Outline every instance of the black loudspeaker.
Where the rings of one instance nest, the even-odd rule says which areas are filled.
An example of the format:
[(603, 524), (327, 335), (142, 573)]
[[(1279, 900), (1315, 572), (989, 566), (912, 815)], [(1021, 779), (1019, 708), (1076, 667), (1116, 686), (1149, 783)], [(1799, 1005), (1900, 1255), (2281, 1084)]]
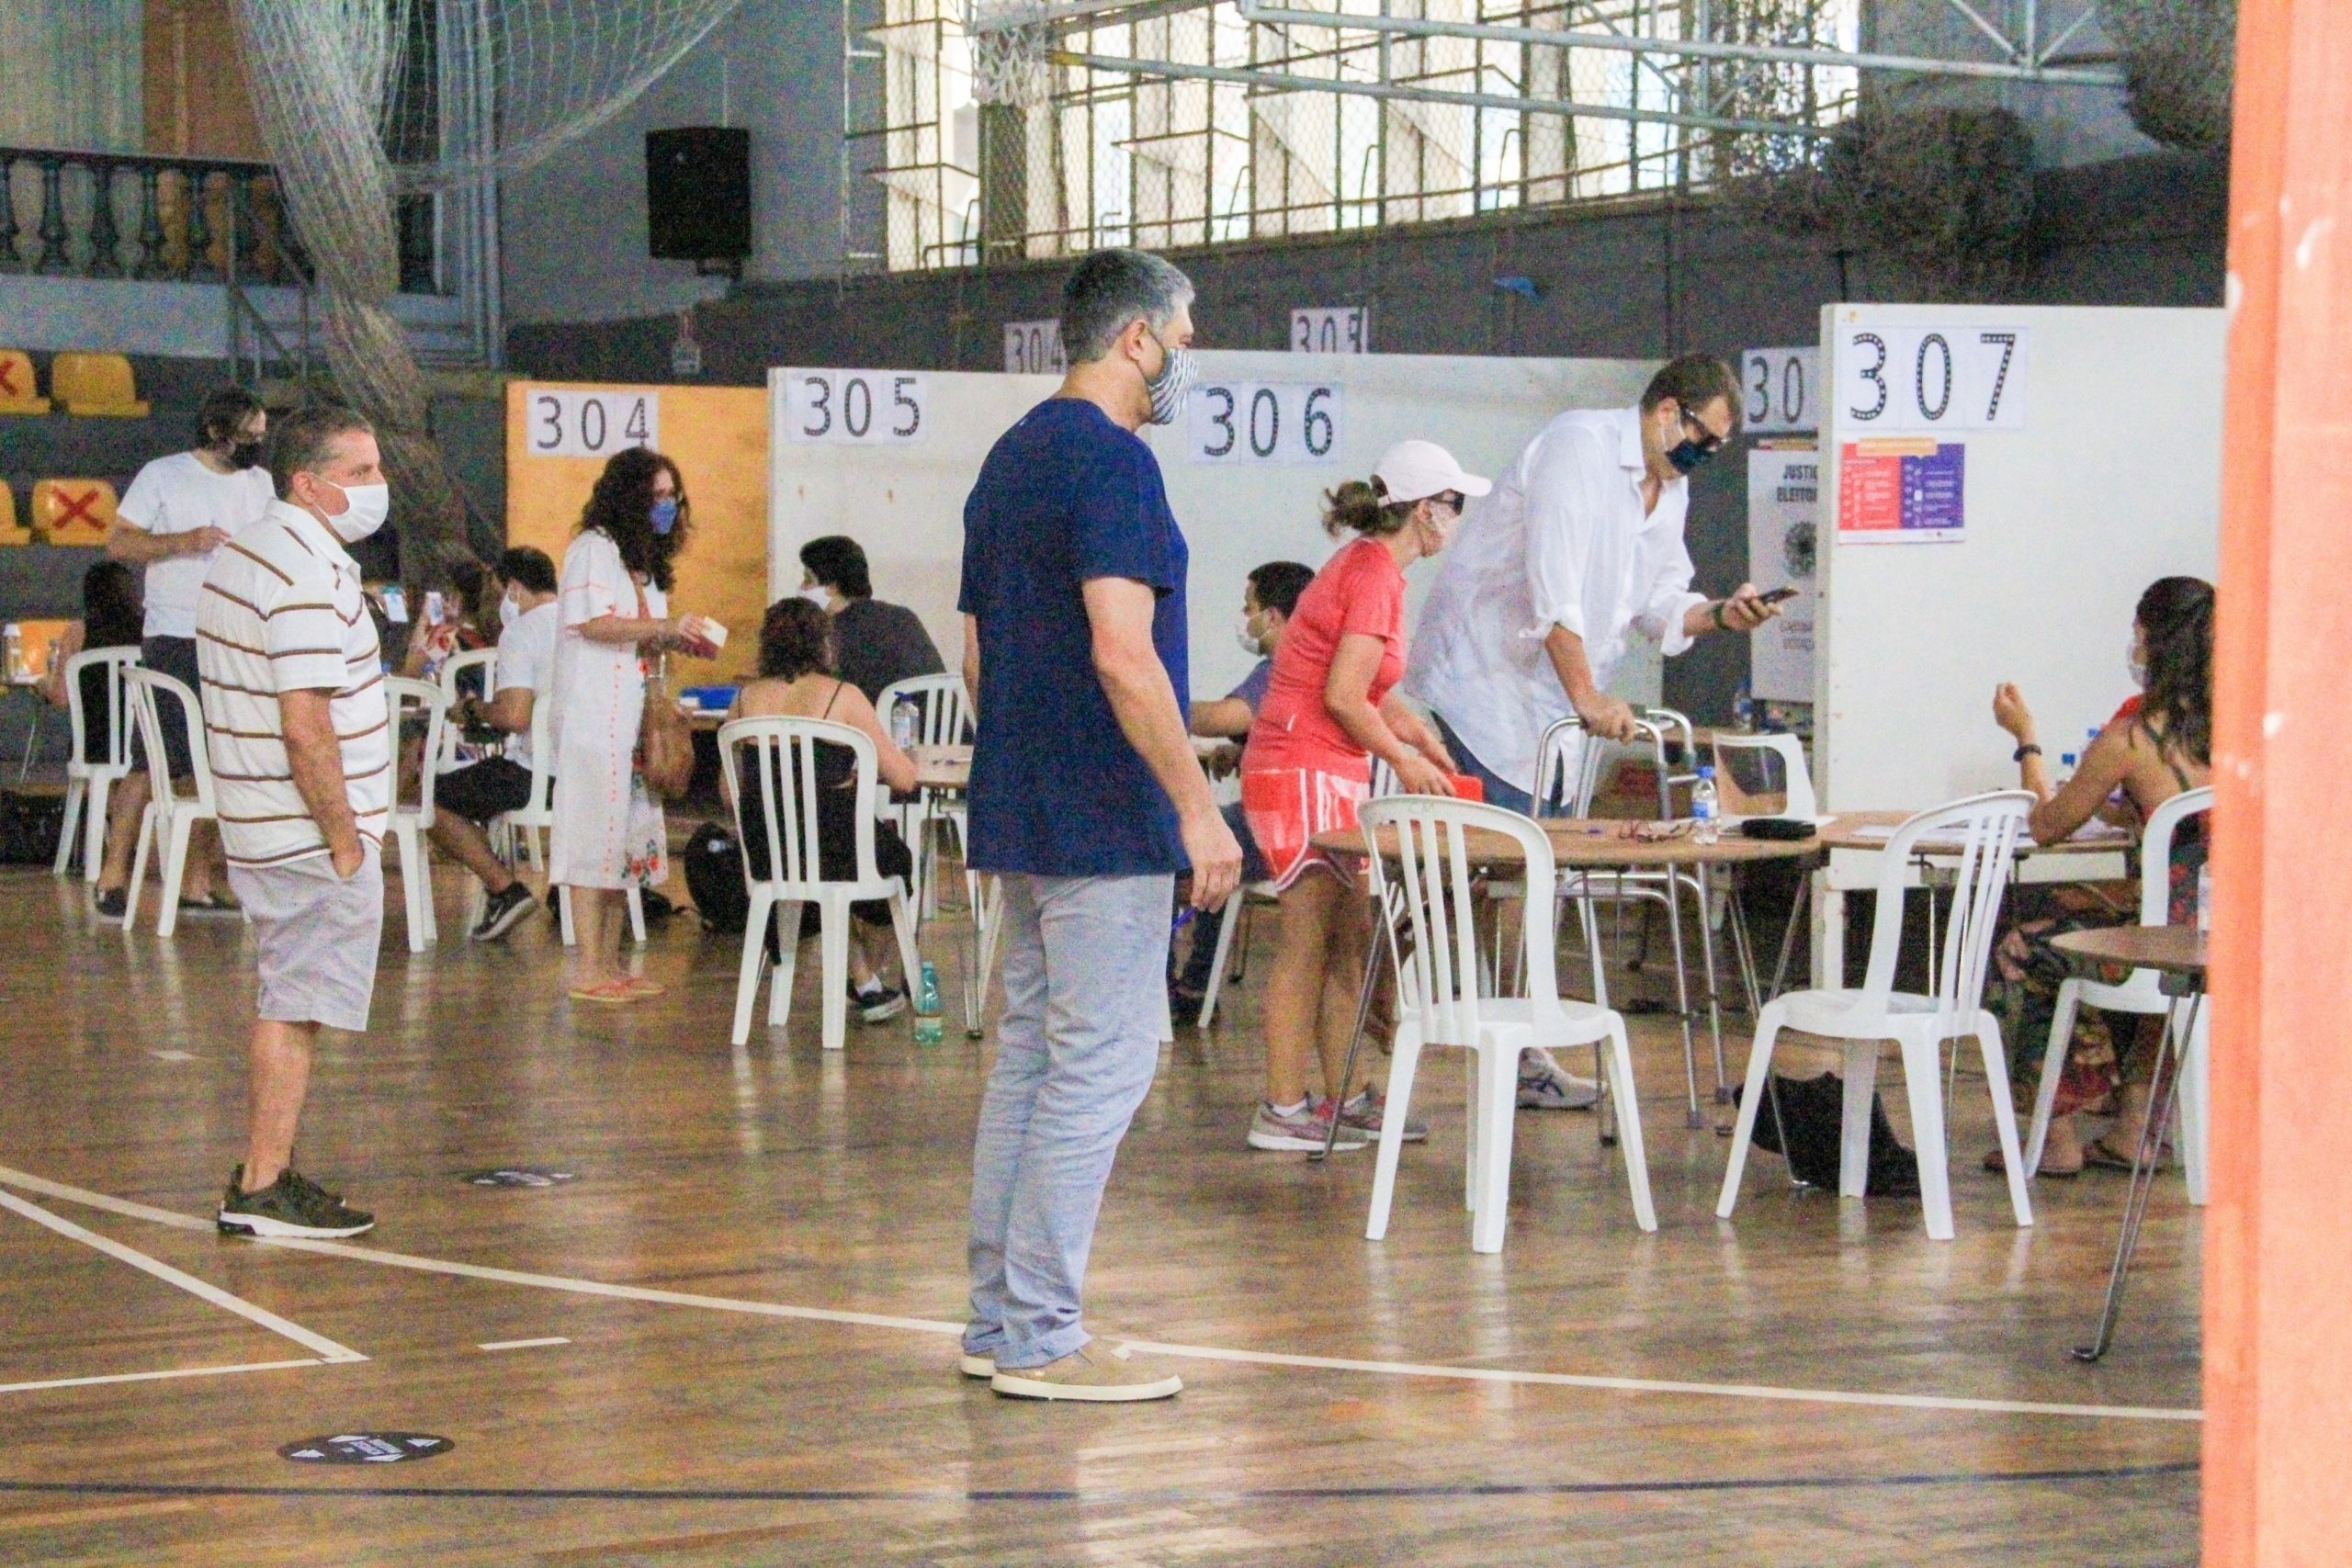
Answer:
[(732, 128), (695, 127), (650, 131), (646, 136), (648, 220), (650, 256), (659, 259), (741, 262), (752, 254), (749, 130)]

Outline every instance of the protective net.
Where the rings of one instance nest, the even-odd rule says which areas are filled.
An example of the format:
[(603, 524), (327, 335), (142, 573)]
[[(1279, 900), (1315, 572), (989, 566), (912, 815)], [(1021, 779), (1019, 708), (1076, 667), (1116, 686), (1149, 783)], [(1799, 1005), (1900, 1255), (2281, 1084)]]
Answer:
[(390, 302), (400, 283), (395, 200), (401, 190), (448, 189), (529, 167), (624, 107), (738, 4), (738, 0), (236, 0), (236, 19), (254, 102), (289, 216), (317, 271), (327, 361), (343, 397), (379, 426), (409, 577), (428, 583), (463, 535), (462, 500), (428, 434), (425, 378)]

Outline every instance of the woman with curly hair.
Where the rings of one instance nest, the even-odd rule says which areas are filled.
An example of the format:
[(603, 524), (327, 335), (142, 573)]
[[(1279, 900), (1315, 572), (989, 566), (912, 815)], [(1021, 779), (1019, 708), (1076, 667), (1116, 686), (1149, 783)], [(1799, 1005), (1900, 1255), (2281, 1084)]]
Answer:
[(552, 717), (555, 756), (549, 881), (571, 889), (579, 964), (569, 993), (576, 999), (619, 1004), (660, 994), (663, 987), (623, 973), (617, 958), (624, 891), (630, 885), (655, 886), (666, 878), (666, 827), (660, 806), (646, 785), (637, 755), (650, 658), (706, 636), (701, 616), (670, 616), (667, 596), (674, 582), (673, 561), (691, 536), (691, 511), (678, 468), (669, 457), (640, 447), (615, 455), (596, 482), (561, 569)]
[[(2170, 576), (2149, 586), (2136, 607), (2130, 653), (2131, 674), (2144, 691), (2127, 700), (2090, 745), (2071, 779), (2058, 788), (2050, 783), (2031, 713), (2015, 685), (2001, 684), (1994, 697), (1995, 720), (2017, 740), (2022, 786), (2038, 796), (2028, 828), (2040, 844), (2061, 841), (2096, 816), (2135, 829), (2165, 800), (2210, 783), (2213, 587), (2199, 579)], [(2113, 1017), (2086, 1007), (2078, 1017), (2054, 1103), (2040, 1175), (2074, 1176), (2086, 1164), (2129, 1170), (2149, 1110), (2151, 1071), (2162, 1018)], [(2045, 890), (2020, 889), (2014, 920), (1995, 952), (1998, 984), (1987, 1001), (2001, 1023), (2018, 1093), (2031, 1097), (2060, 984), (2074, 971), (2052, 940), (2064, 932), (2136, 922), (2137, 886), (2053, 885)], [(2170, 923), (2194, 922), (2198, 879), (2208, 852), (2205, 817), (2186, 819), (2174, 839), (2168, 873)], [(2118, 1121), (2107, 1136), (2084, 1145), (2074, 1115), (2111, 1102)]]

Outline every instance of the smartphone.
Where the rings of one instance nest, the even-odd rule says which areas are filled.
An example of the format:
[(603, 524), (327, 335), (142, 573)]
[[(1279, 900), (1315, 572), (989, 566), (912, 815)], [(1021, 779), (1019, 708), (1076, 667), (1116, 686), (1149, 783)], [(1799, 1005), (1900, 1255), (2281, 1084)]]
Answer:
[(1776, 604), (1796, 597), (1802, 591), (1796, 587), (1784, 585), (1758, 595), (1758, 603), (1767, 605)]
[(439, 591), (427, 591), (424, 598), (424, 615), (425, 623), (429, 626), (436, 626), (442, 623), (446, 609), (445, 595)]
[(396, 583), (386, 583), (379, 592), (379, 597), (384, 608), (387, 621), (393, 624), (405, 624), (409, 618), (401, 587)]

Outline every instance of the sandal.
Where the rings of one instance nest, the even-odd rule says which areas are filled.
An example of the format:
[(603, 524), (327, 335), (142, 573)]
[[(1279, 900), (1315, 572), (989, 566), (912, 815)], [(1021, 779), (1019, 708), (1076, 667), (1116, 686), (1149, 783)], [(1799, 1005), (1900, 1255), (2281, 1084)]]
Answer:
[[(2083, 1168), (2079, 1165), (2069, 1168), (2061, 1168), (2049, 1164), (2046, 1159), (2044, 1163), (2031, 1174), (2036, 1177), (2064, 1179), (2078, 1177)], [(1981, 1162), (1982, 1168), (1988, 1173), (2004, 1174), (2006, 1169), (2001, 1151), (1997, 1147), (1987, 1152)]]
[[(2085, 1166), (2130, 1172), (2133, 1168), (2133, 1159), (2128, 1149), (2120, 1149), (2105, 1135), (2085, 1145)], [(2155, 1163), (2161, 1167), (2170, 1153), (2170, 1145), (2167, 1139), (2156, 1151)]]
[(573, 987), (569, 989), (569, 996), (575, 1000), (614, 1004), (633, 1002), (641, 999), (642, 995), (627, 979), (615, 979), (589, 987)]
[(183, 910), (191, 912), (229, 914), (241, 912), (241, 906), (224, 890), (215, 888), (199, 897), (181, 897), (178, 907)]
[(627, 987), (634, 997), (650, 998), (665, 995), (668, 988), (665, 985), (642, 976), (627, 976), (619, 983)]

